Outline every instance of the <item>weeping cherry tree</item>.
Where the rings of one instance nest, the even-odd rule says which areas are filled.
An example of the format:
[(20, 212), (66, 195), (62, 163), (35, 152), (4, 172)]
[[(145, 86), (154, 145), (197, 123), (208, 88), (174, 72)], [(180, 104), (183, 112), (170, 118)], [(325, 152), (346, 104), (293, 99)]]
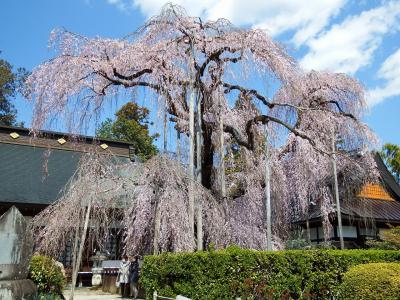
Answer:
[[(173, 126), (174, 134), (190, 141), (190, 159), (177, 161), (165, 156), (157, 157), (140, 166), (143, 176), (136, 182), (128, 196), (127, 207), (123, 220), (126, 231), (126, 250), (130, 253), (147, 253), (165, 251), (193, 251), (200, 237), (204, 247), (212, 242), (219, 248), (231, 244), (254, 249), (267, 249), (266, 215), (271, 215), (273, 245), (276, 249), (288, 233), (290, 221), (297, 216), (306, 213), (310, 198), (321, 201), (325, 217), (333, 210), (332, 193), (328, 185), (332, 177), (331, 157), (332, 136), (340, 136), (344, 151), (339, 152), (338, 169), (347, 178), (358, 178), (360, 182), (376, 179), (375, 164), (368, 155), (355, 159), (350, 150), (366, 150), (375, 140), (374, 134), (360, 120), (366, 108), (363, 86), (355, 79), (343, 74), (302, 70), (296, 61), (276, 42), (262, 30), (237, 28), (227, 20), (206, 21), (186, 14), (183, 8), (169, 4), (164, 7), (159, 15), (152, 18), (139, 29), (124, 39), (89, 38), (64, 30), (54, 30), (49, 40), (57, 55), (34, 70), (27, 80), (26, 96), (34, 103), (33, 130), (51, 126), (53, 119), (63, 120), (70, 132), (79, 132), (90, 118), (96, 118), (103, 108), (122, 93), (131, 92), (141, 96), (150, 108), (157, 104)], [(264, 188), (270, 186), (271, 212), (264, 208)], [(59, 204), (46, 211), (50, 215), (57, 215), (59, 210), (73, 209)], [(186, 151), (178, 139), (179, 157)], [(42, 235), (43, 247), (51, 246), (44, 242), (48, 236)], [(42, 230), (51, 230), (52, 222)]]

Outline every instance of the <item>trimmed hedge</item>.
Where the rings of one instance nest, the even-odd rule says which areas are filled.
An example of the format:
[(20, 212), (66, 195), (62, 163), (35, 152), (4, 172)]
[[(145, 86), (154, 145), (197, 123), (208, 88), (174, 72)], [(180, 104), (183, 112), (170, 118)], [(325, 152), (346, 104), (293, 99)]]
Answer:
[(351, 267), (349, 271), (344, 274), (343, 282), (339, 289), (339, 299), (348, 300), (356, 299), (361, 300), (396, 300), (400, 299), (400, 263), (372, 263), (368, 264), (364, 264)]
[(147, 299), (151, 299), (153, 291), (156, 290), (160, 296), (174, 297), (179, 294), (195, 299), (234, 299), (239, 296), (243, 299), (328, 299), (335, 295), (346, 271), (352, 266), (365, 263), (400, 261), (400, 251), (370, 250), (302, 250), (267, 252), (263, 251), (243, 250), (237, 247), (230, 247), (225, 250), (207, 252), (164, 254), (157, 256), (145, 256), (140, 282), (146, 291)]

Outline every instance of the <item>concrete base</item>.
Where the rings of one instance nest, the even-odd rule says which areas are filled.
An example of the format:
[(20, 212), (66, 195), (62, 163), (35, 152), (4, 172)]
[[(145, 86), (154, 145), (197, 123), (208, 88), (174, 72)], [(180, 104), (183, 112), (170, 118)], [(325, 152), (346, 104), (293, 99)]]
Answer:
[(23, 279), (21, 280), (6, 280), (0, 281), (0, 300), (25, 300), (29, 299), (37, 294), (37, 289), (35, 284), (31, 280), (27, 279)]

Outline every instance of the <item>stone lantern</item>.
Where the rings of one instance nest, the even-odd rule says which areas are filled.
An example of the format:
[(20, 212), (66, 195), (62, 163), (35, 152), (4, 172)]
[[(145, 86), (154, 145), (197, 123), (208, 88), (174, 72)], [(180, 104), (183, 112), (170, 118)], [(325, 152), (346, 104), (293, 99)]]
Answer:
[(92, 286), (100, 286), (102, 283), (102, 273), (103, 271), (102, 262), (107, 259), (107, 256), (106, 256), (99, 251), (97, 251), (95, 255), (90, 257), (89, 260), (93, 262), (92, 271)]

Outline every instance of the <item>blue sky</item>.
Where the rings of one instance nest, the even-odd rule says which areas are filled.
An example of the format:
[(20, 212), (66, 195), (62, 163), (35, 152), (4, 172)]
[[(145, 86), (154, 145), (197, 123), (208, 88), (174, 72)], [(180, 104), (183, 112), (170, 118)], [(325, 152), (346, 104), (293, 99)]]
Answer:
[[(224, 17), (232, 21), (235, 25), (266, 29), (276, 39), (281, 42), (288, 48), (291, 55), (297, 58), (302, 66), (307, 69), (328, 70), (347, 73), (359, 79), (365, 86), (370, 109), (364, 120), (377, 134), (382, 143), (388, 142), (400, 144), (400, 1), (385, 1), (363, 0), (356, 1), (336, 0), (305, 0), (301, 1), (283, 0), (216, 0), (195, 1), (191, 0), (179, 0), (175, 2), (183, 5), (190, 14), (209, 19)], [(53, 28), (62, 27), (74, 32), (89, 36), (114, 37), (123, 37), (136, 29), (148, 18), (158, 12), (164, 1), (154, 0), (71, 0), (67, 1), (45, 0), (28, 1), (18, 0), (2, 0), (1, 5), (0, 32), (0, 57), (7, 60), (16, 67), (24, 67), (30, 70), (52, 56), (52, 52), (47, 47), (49, 34)], [(30, 125), (32, 106), (20, 97), (16, 97), (15, 104), (18, 110), (18, 120)]]

